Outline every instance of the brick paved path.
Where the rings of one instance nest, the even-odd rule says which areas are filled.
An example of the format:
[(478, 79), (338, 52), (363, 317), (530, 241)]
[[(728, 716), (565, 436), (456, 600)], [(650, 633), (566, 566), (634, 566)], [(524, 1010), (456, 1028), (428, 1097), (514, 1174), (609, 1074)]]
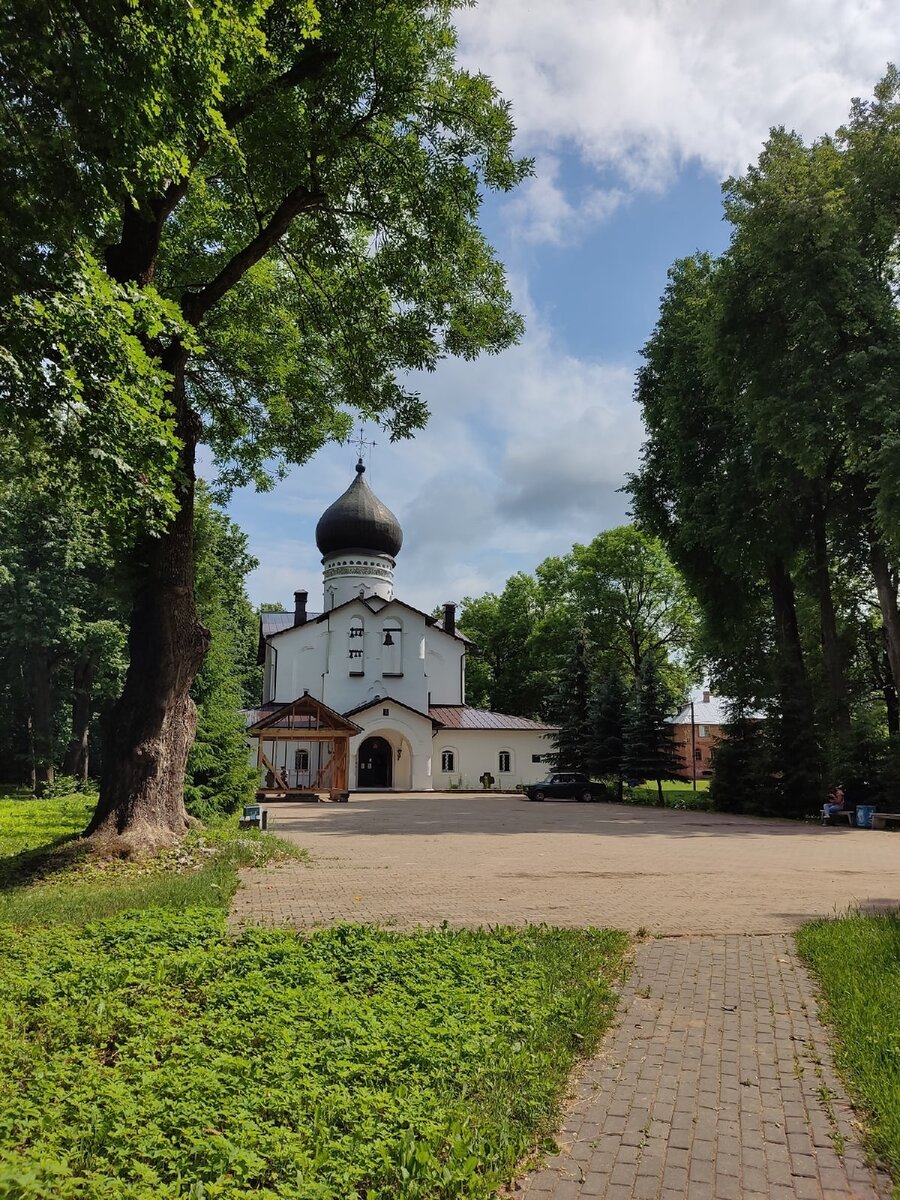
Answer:
[(792, 939), (787, 936), (733, 936), (652, 940), (638, 948), (634, 970), (620, 1002), (620, 1022), (577, 1082), (558, 1142), (561, 1150), (541, 1170), (522, 1179), (514, 1194), (526, 1200), (571, 1200), (604, 1197), (608, 1200), (843, 1200), (873, 1200), (891, 1195), (889, 1180), (870, 1171), (855, 1137), (852, 1112), (832, 1071), (824, 1030), (816, 1018), (811, 985), (794, 952)]
[(446, 921), (453, 925), (546, 921), (557, 925), (601, 925), (673, 935), (644, 942), (636, 951), (634, 972), (621, 997), (620, 1022), (579, 1080), (559, 1138), (561, 1154), (521, 1181), (515, 1195), (531, 1200), (605, 1197), (609, 1200), (813, 1200), (873, 1200), (890, 1195), (889, 1183), (866, 1168), (844, 1092), (832, 1073), (824, 1029), (816, 1019), (814, 993), (787, 934), (804, 920), (855, 904), (875, 909), (900, 905), (900, 838), (896, 834), (613, 805), (530, 804), (516, 797), (453, 796), (358, 797), (346, 806), (272, 806), (273, 830), (311, 849), (314, 862), (245, 873), (231, 914), (235, 924), (262, 922), (307, 928), (340, 920), (370, 921), (401, 930)]
[(452, 925), (548, 923), (564, 926), (606, 926), (671, 934), (785, 932), (812, 917), (857, 904), (873, 907), (897, 904), (900, 893), (900, 839), (896, 833), (750, 819), (736, 816), (604, 804), (530, 803), (520, 797), (453, 796), (357, 796), (348, 805), (272, 805), (270, 811), (272, 830), (310, 849), (314, 865), (292, 864), (279, 869), (246, 872), (232, 912), (235, 921), (311, 927), (342, 920), (374, 922), (397, 929), (448, 922)]

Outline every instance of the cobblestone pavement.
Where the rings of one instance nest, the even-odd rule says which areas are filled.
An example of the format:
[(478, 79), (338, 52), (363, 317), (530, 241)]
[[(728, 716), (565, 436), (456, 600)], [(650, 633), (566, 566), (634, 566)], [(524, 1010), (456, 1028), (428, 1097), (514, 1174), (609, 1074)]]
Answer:
[(891, 1195), (888, 1178), (871, 1171), (855, 1138), (853, 1114), (832, 1071), (824, 1030), (816, 1018), (812, 986), (793, 949), (792, 939), (787, 935), (731, 936), (653, 940), (638, 947), (633, 973), (620, 999), (620, 1022), (577, 1081), (558, 1142), (561, 1150), (539, 1171), (521, 1179), (513, 1194), (527, 1200), (574, 1200), (581, 1197), (614, 1200), (872, 1200)]
[(878, 908), (900, 904), (900, 837), (894, 833), (605, 804), (530, 803), (521, 798), (457, 794), (383, 797), (354, 795), (349, 805), (271, 805), (270, 828), (311, 850), (315, 862), (246, 872), (232, 912), (234, 921), (310, 927), (344, 920), (374, 922), (399, 929), (448, 921), (451, 925), (544, 922), (565, 926), (598, 925), (668, 934), (785, 932), (810, 918), (857, 904)]
[(575, 1083), (555, 1158), (519, 1181), (513, 1194), (527, 1200), (763, 1200), (880, 1200), (891, 1195), (889, 1182), (866, 1166), (845, 1094), (832, 1072), (825, 1032), (817, 1019), (814, 992), (788, 934), (804, 920), (855, 905), (877, 910), (900, 905), (900, 838), (897, 834), (614, 805), (530, 804), (519, 797), (449, 796), (354, 796), (349, 806), (271, 806), (271, 829), (311, 850), (314, 862), (246, 872), (231, 915), (234, 923), (286, 924), (304, 929), (348, 919), (404, 929), (447, 921), (452, 925), (548, 923), (571, 926), (604, 925), (664, 935), (641, 942), (620, 1005), (618, 1023)]

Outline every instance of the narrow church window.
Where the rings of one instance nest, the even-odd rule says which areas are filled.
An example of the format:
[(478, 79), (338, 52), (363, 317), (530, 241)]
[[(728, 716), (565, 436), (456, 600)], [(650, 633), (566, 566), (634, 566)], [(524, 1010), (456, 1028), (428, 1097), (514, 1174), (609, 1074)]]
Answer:
[(455, 754), (453, 750), (446, 749), (442, 751), (441, 762), (441, 768), (443, 772), (455, 772)]
[(511, 770), (511, 753), (508, 751), (500, 751), (498, 758), (498, 769), (500, 773), (509, 773)]
[(382, 713), (383, 716), (389, 716), (390, 712), (389, 708), (383, 708)]

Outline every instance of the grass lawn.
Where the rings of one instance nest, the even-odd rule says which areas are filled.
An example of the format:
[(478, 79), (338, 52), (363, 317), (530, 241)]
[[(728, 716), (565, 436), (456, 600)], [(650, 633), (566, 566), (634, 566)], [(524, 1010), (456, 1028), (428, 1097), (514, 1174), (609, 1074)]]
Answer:
[[(796, 934), (800, 953), (818, 979), (824, 999), (824, 1017), (836, 1033), (835, 1059), (856, 1103), (866, 1115), (867, 1145), (886, 1163), (893, 1178), (900, 1181), (900, 915), (856, 916), (820, 921), (807, 925)], [(900, 1182), (893, 1193), (900, 1198)]]
[[(268, 929), (229, 935), (224, 919), (240, 862), (278, 856), (277, 838), (239, 835), (232, 822), (196, 836), (178, 859), (140, 868), (86, 866), (68, 858), (61, 873), (47, 873), (31, 832), (40, 823), (48, 840), (80, 827), (68, 800), (39, 802), (59, 806), (59, 825), (41, 808), (17, 838), (11, 827), (29, 801), (3, 801), (0, 822), (16, 867), (3, 875), (0, 896), (0, 1198), (38, 1200), (236, 1200), (243, 1197), (348, 1200), (489, 1198), (530, 1148), (550, 1134), (567, 1074), (577, 1056), (593, 1049), (614, 1012), (610, 983), (620, 976), (627, 939), (616, 932), (547, 929), (468, 931), (437, 930), (405, 935), (346, 925), (310, 936)], [(39, 882), (28, 883), (26, 864), (38, 865)]]
[[(664, 807), (683, 810), (688, 809), (706, 811), (711, 810), (712, 806), (709, 796), (709, 780), (697, 780), (696, 792), (690, 781), (665, 781), (662, 788)], [(650, 806), (659, 806), (659, 798), (656, 784), (652, 782), (633, 788), (625, 787), (624, 802)]]

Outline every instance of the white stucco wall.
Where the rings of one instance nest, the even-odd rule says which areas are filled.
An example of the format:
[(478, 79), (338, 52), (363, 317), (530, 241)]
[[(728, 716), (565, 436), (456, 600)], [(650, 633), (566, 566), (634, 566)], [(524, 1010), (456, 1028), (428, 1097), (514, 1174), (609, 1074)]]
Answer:
[(377, 596), (389, 601), (393, 596), (393, 576), (395, 561), (387, 555), (377, 554), (360, 551), (332, 553), (323, 558), (323, 611), (329, 611), (362, 594), (366, 597)]
[(463, 643), (440, 630), (432, 627), (426, 631), (426, 668), (428, 679), (428, 688), (432, 705), (454, 705), (464, 703), (461, 663), (466, 649)]
[[(424, 617), (400, 604), (388, 603), (375, 614), (362, 602), (352, 602), (320, 619), (277, 635), (268, 647), (264, 700), (291, 701), (306, 691), (341, 713), (349, 710), (377, 695), (388, 695), (417, 710), (426, 713), (430, 695), (432, 704), (457, 704), (463, 702), (461, 661), (466, 650), (462, 642), (427, 624)], [(390, 629), (393, 646), (384, 646), (385, 629)], [(351, 637), (351, 627), (362, 627), (362, 637)], [(362, 654), (350, 658), (351, 649)]]
[(301, 696), (306, 689), (316, 699), (324, 700), (322, 676), (326, 669), (327, 639), (322, 633), (322, 628), (314, 623), (307, 623), (284, 632), (267, 645), (266, 668), (264, 674), (264, 703), (274, 700), (287, 703)]
[[(544, 757), (552, 752), (552, 742), (542, 734), (534, 731), (472, 730), (467, 731), (443, 729), (434, 736), (432, 752), (433, 764), (433, 788), (441, 790), (452, 788), (477, 789), (481, 788), (480, 777), (487, 770), (495, 779), (494, 787), (514, 789), (516, 785), (538, 782), (546, 777), (550, 768)], [(442, 769), (442, 752), (447, 749), (454, 751), (454, 770), (448, 773)], [(510, 770), (502, 773), (499, 768), (500, 754), (503, 750), (511, 754)], [(534, 755), (542, 756), (542, 761), (532, 762)]]

